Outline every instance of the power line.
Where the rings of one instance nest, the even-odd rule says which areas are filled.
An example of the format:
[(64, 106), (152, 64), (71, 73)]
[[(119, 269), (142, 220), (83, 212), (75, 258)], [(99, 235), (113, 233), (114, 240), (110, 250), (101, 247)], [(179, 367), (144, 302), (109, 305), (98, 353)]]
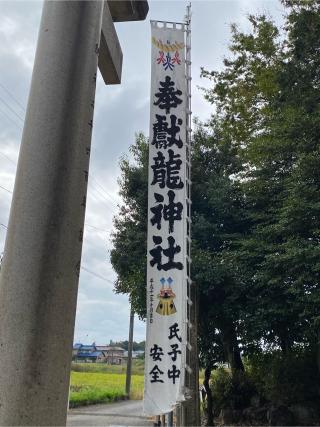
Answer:
[[(95, 184), (91, 183), (95, 188), (95, 189), (100, 196), (109, 204), (108, 207), (110, 207), (110, 201), (114, 206), (113, 210), (117, 208), (117, 202), (103, 186), (94, 178), (92, 174), (90, 174), (90, 178), (95, 182)], [(9, 95), (24, 112), (26, 112), (26, 109), (8, 89), (1, 83), (0, 84), (0, 85), (5, 92)], [(7, 102), (0, 97), (0, 99), (7, 107), (14, 114), (24, 123), (24, 119), (13, 109), (10, 106)], [(11, 117), (7, 115), (5, 111), (1, 110), (0, 110), (9, 120), (20, 127), (21, 131), (23, 129), (21, 125), (15, 122)], [(15, 163), (2, 153), (2, 155), (8, 159), (11, 163), (15, 164)], [(108, 200), (105, 196), (105, 193), (108, 197)], [(100, 188), (101, 190), (98, 189)]]
[(12, 194), (13, 194), (13, 192), (4, 187), (0, 185), (0, 189), (1, 188), (6, 191)]
[[(111, 230), (104, 229), (94, 226), (91, 225), (87, 223), (85, 223), (85, 227), (86, 226), (90, 227), (99, 231), (106, 232), (110, 232)], [(1, 223), (0, 224), (1, 225), (7, 229), (8, 228), (5, 224)], [(11, 193), (12, 193), (11, 191), (1, 186), (0, 187), (2, 188)]]
[[(112, 208), (115, 213), (116, 207), (115, 203), (106, 198), (104, 194), (97, 187), (97, 186), (98, 185), (102, 188), (103, 190), (103, 188), (91, 174), (90, 177), (98, 184), (94, 185), (91, 180), (91, 184), (94, 188), (94, 189), (107, 204), (110, 209), (111, 205), (110, 206), (111, 202), (114, 206), (112, 206)], [(14, 165), (15, 165), (16, 167), (17, 163), (12, 160), (7, 156), (4, 153), (0, 152), (0, 154), (4, 157)], [(6, 115), (7, 118), (17, 125), (22, 129), (22, 127), (18, 124), (14, 122), (12, 118), (5, 113), (5, 112), (0, 109), (0, 113), (1, 112)], [(95, 198), (99, 201), (101, 201), (102, 200), (97, 197)], [(89, 195), (93, 195), (89, 192)], [(107, 193), (105, 189), (104, 191)], [(108, 230), (104, 230), (102, 231), (106, 231)], [(8, 190), (7, 190), (7, 191), (11, 192)]]
[(25, 113), (26, 109), (25, 108), (17, 99), (4, 85), (0, 83), (0, 87), (2, 87), (2, 88), (15, 102)]
[(7, 156), (7, 155), (0, 151), (0, 155), (2, 155), (4, 157), (10, 162), (14, 165), (16, 166), (16, 163)]
[(113, 205), (113, 209), (116, 209), (116, 207), (115, 203), (108, 199), (106, 197), (98, 187), (91, 181), (91, 185), (94, 189), (100, 196), (101, 197), (106, 201), (108, 205), (112, 204)]
[(99, 231), (106, 232), (110, 232), (111, 230), (101, 228), (91, 225), (87, 223), (85, 223), (86, 226), (97, 230)]
[(105, 277), (90, 270), (85, 267), (81, 266), (81, 270), (82, 269), (87, 272), (98, 278), (100, 278), (100, 279), (112, 284), (113, 286), (114, 284), (114, 282), (106, 278)]
[(7, 102), (0, 97), (0, 101), (2, 101), (5, 106), (18, 118), (23, 122), (21, 123), (24, 123), (24, 119), (18, 114), (16, 112)]
[[(82, 269), (92, 275), (113, 285), (115, 283), (105, 277), (101, 275), (90, 270), (83, 266), (81, 266), (81, 270)], [(8, 226), (2, 223), (0, 223), (0, 226), (5, 227), (3, 228), (8, 229)], [(86, 225), (88, 225), (87, 223)], [(94, 228), (96, 228), (95, 226)]]
[(23, 128), (20, 123), (18, 123), (13, 119), (4, 111), (1, 109), (0, 108), (0, 112), (9, 120), (14, 124), (20, 128), (22, 131), (23, 129)]
[[(101, 196), (108, 205), (109, 209), (111, 207), (110, 204), (111, 203), (98, 188), (94, 185), (94, 188), (97, 193)], [(4, 157), (10, 162), (14, 165), (16, 166), (17, 164), (17, 162), (15, 162), (12, 160), (2, 152), (0, 150), (0, 154)], [(100, 229), (102, 231), (108, 231), (110, 230), (106, 230)], [(112, 208), (114, 211), (115, 213), (115, 209), (113, 206)], [(95, 180), (96, 181), (92, 176), (91, 174), (91, 178)], [(99, 229), (96, 227), (92, 226), (91, 227)], [(9, 116), (7, 117), (11, 120), (12, 120)], [(12, 193), (10, 190), (6, 190), (8, 191)], [(99, 200), (98, 197), (97, 200)], [(102, 189), (102, 186), (101, 187)], [(89, 193), (90, 195), (90, 192)], [(90, 225), (89, 226), (90, 228)]]
[(104, 202), (108, 209), (112, 211), (112, 215), (116, 213), (116, 209), (113, 204), (109, 200), (104, 197), (102, 193), (100, 193), (96, 187), (93, 187), (88, 189), (88, 197), (92, 197), (99, 203), (100, 203)]
[[(117, 203), (118, 203), (110, 193), (96, 180), (92, 174), (90, 174), (90, 177), (96, 184), (109, 198), (112, 202), (117, 208)], [(8, 90), (2, 83), (0, 83), (0, 87), (7, 93), (24, 112), (26, 112), (26, 108), (21, 104), (13, 94), (13, 93)], [(24, 119), (20, 116), (18, 115), (16, 111), (11, 108), (9, 104), (0, 97), (0, 100), (24, 123)], [(21, 125), (13, 121), (11, 117), (7, 115), (4, 111), (0, 110), (4, 115), (14, 123), (17, 124), (22, 129)], [(96, 191), (98, 191), (101, 196), (105, 198), (105, 197), (96, 187)], [(14, 162), (7, 157), (7, 159), (13, 163), (15, 163)]]
[(108, 197), (116, 204), (117, 204), (117, 202), (111, 194), (106, 190), (105, 189), (92, 175), (91, 177), (95, 182), (97, 186), (101, 188), (104, 193), (107, 194)]

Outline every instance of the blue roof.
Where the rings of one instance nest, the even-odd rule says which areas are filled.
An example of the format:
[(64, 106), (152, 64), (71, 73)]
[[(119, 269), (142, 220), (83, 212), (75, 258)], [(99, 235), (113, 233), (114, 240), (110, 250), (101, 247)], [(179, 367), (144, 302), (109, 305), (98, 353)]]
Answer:
[(75, 343), (73, 347), (74, 349), (78, 349), (82, 347), (82, 344), (80, 343)]
[(99, 357), (97, 356), (104, 354), (100, 351), (97, 351), (89, 353), (87, 352), (82, 352), (82, 351), (78, 353), (77, 357), (89, 358), (90, 357)]
[(96, 351), (96, 352), (91, 353), (92, 355), (97, 357), (98, 356), (104, 354), (100, 351)]
[(83, 350), (95, 350), (95, 346), (91, 345), (81, 345), (80, 349)]

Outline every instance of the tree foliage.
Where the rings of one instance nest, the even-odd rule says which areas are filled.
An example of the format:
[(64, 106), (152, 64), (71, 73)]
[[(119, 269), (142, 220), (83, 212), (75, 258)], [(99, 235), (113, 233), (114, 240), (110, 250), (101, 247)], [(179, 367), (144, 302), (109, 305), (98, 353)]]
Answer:
[[(244, 34), (233, 24), (229, 58), (224, 59), (224, 67), (220, 72), (202, 70), (202, 76), (212, 82), (211, 88), (205, 91), (205, 97), (214, 107), (210, 120), (206, 124), (196, 123), (192, 155), (192, 276), (199, 289), (199, 346), (202, 363), (206, 366), (228, 361), (235, 372), (244, 369), (241, 356), (264, 352), (268, 349), (281, 349), (284, 354), (295, 348), (315, 348), (319, 346), (320, 258), (320, 174), (319, 170), (320, 150), (320, 7), (317, 1), (300, 1), (283, 0), (288, 12), (283, 29), (279, 29), (265, 16), (248, 16), (253, 30)], [(141, 133), (132, 147), (134, 163), (125, 158), (121, 162), (121, 192), (124, 202), (120, 215), (116, 218), (113, 239), (112, 263), (118, 275), (116, 291), (129, 294), (135, 309), (142, 318), (145, 314), (148, 143)]]

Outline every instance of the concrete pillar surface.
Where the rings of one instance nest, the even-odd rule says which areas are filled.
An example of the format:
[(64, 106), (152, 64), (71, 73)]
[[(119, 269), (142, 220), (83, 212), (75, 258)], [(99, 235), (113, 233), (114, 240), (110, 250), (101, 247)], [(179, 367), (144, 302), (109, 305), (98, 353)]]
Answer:
[(0, 425), (65, 425), (68, 399), (70, 368), (82, 244), (96, 80), (103, 2), (99, 1), (46, 1), (44, 4), (26, 117), (22, 140), (0, 280)]

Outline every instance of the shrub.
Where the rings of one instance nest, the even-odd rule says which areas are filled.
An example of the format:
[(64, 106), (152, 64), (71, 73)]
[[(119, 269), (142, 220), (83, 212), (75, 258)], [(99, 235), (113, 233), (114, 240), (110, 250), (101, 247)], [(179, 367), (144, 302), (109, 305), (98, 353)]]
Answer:
[(240, 410), (250, 406), (250, 399), (257, 393), (256, 388), (250, 377), (246, 372), (239, 372), (233, 375), (232, 375), (230, 370), (224, 368), (220, 368), (214, 372), (211, 384), (215, 413), (219, 413), (221, 409), (229, 408), (237, 410)]
[(304, 349), (298, 348), (286, 354), (280, 351), (276, 351), (258, 354), (250, 357), (246, 362), (246, 371), (232, 374), (230, 370), (224, 368), (220, 368), (214, 372), (211, 385), (214, 407), (214, 412), (217, 416), (222, 409), (242, 410), (251, 406), (253, 396), (260, 407), (264, 405), (286, 406), (289, 407), (296, 404), (312, 403), (316, 404), (319, 400), (319, 375), (317, 367), (316, 353), (308, 349)]
[(256, 386), (260, 396), (271, 403), (289, 405), (309, 401), (315, 401), (320, 398), (318, 393), (319, 375), (316, 360), (316, 354), (308, 349), (296, 349), (286, 354), (278, 351), (257, 355), (251, 358), (248, 368), (249, 375)]

